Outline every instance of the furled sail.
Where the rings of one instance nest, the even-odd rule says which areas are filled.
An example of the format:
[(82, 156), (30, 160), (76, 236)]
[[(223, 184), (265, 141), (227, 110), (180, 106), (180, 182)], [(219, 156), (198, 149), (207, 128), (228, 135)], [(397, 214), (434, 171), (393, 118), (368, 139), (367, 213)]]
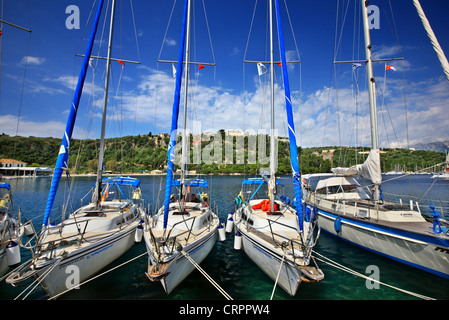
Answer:
[(367, 158), (363, 164), (356, 165), (346, 168), (339, 167), (330, 169), (334, 174), (346, 176), (350, 176), (359, 175), (369, 179), (375, 184), (380, 185), (382, 180), (380, 165), (380, 153), (379, 149), (372, 149), (369, 154)]
[[(284, 85), (285, 96), (288, 125), (289, 140), (290, 146), (290, 156), (292, 171), (295, 194), (298, 204), (302, 198), (301, 193), (301, 189), (300, 180), (301, 182), (299, 167), (298, 157), (296, 140), (294, 122), (291, 101), (289, 82), (288, 78), (287, 67), (281, 21), (278, 0), (276, 0), (276, 8), (278, 27), (279, 38), (280, 46)], [(299, 219), (300, 229), (302, 232), (303, 228), (303, 215), (302, 206), (298, 205), (296, 208)]]
[(170, 138), (168, 149), (167, 164), (167, 169), (166, 184), (164, 208), (164, 229), (166, 229), (168, 221), (168, 216), (170, 200), (171, 190), (173, 181), (175, 153), (175, 148), (176, 142), (178, 118), (179, 112), (179, 108), (181, 85), (181, 79), (183, 64), (183, 55), (186, 31), (187, 12), (188, 6), (188, 1), (186, 0), (185, 3), (183, 16), (182, 31), (176, 73), (176, 86), (174, 96), (174, 101), (172, 111), (172, 118)]
[(75, 91), (74, 96), (64, 134), (55, 167), (44, 216), (43, 223), (44, 227), (48, 225), (48, 221), (63, 170), (68, 167), (69, 152), (69, 148), (78, 108), (86, 75), (89, 64), (90, 57), (101, 12), (104, 0), (100, 0), (90, 37), (84, 58), (78, 81)]

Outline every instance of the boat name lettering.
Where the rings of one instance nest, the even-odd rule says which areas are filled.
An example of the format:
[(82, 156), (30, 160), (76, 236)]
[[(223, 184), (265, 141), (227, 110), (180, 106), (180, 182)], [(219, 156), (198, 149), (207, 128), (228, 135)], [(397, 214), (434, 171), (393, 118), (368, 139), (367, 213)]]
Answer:
[(257, 246), (255, 245), (253, 245), (253, 247), (268, 257), (273, 258), (263, 250)]
[(67, 266), (70, 266), (84, 259), (84, 256), (77, 258), (73, 260), (71, 260), (65, 263), (59, 264), (58, 268), (61, 269), (66, 269)]
[(92, 253), (91, 255), (87, 256), (87, 260), (88, 259), (104, 251), (105, 250), (106, 250), (113, 246), (113, 244), (111, 244), (107, 246)]

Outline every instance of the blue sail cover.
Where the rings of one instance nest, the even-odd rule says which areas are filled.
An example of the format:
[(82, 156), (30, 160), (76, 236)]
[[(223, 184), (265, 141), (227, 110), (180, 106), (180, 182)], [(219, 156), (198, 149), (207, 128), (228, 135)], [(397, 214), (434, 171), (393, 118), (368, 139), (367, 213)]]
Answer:
[(47, 227), (50, 214), (63, 170), (68, 166), (69, 152), (69, 148), (77, 113), (79, 103), (81, 96), (85, 78), (92, 49), (104, 0), (100, 0), (97, 11), (92, 30), (84, 58), (81, 70), (75, 92), (64, 134), (58, 156), (55, 167), (44, 216), (43, 225)]
[[(280, 15), (279, 5), (278, 0), (275, 1), (278, 27), (281, 57), (284, 85), (285, 92), (286, 110), (287, 114), (288, 126), (290, 149), (290, 154), (294, 188), (295, 192), (296, 202), (300, 204), (301, 202), (301, 187), (300, 183), (301, 179), (299, 168), (297, 148), (294, 124), (291, 101), (290, 92), (287, 69), (283, 36)], [(297, 205), (296, 209), (298, 214), (300, 230), (303, 231), (303, 211), (301, 205)]]
[(168, 216), (172, 183), (174, 171), (175, 150), (177, 131), (179, 108), (181, 80), (183, 65), (183, 55), (185, 39), (186, 30), (187, 12), (188, 4), (188, 0), (185, 0), (183, 17), (181, 38), (177, 65), (176, 80), (175, 79), (176, 84), (174, 96), (174, 101), (172, 111), (172, 119), (170, 136), (170, 140), (168, 148), (167, 163), (167, 169), (166, 184), (164, 208), (164, 229), (166, 229), (168, 221)]
[(103, 178), (102, 180), (102, 184), (106, 184), (107, 183), (111, 184), (124, 185), (138, 187), (140, 186), (140, 180), (135, 178), (125, 177), (116, 177), (114, 178)]
[[(267, 184), (267, 180), (263, 178), (248, 178), (243, 180), (243, 185), (254, 185), (263, 184)], [(276, 184), (283, 186), (280, 182), (276, 180)]]
[[(208, 182), (205, 180), (199, 179), (195, 179), (191, 180), (189, 179), (184, 181), (186, 186), (199, 187), (208, 187)], [(178, 186), (182, 185), (181, 184), (180, 178), (176, 180), (175, 179), (173, 185)]]
[(0, 188), (5, 188), (9, 190), (10, 190), (10, 185), (7, 183), (0, 183)]

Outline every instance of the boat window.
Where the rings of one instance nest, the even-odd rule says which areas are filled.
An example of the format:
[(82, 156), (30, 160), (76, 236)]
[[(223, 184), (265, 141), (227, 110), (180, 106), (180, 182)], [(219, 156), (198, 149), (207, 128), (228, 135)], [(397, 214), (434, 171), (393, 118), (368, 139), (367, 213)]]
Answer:
[(326, 188), (319, 188), (321, 189), (317, 189), (316, 192), (316, 193), (321, 194), (326, 194)]
[[(345, 193), (355, 192), (356, 193), (358, 192), (357, 188), (353, 185), (339, 185), (337, 186), (331, 186), (327, 187), (327, 190), (328, 194)], [(320, 192), (323, 193), (325, 192)]]

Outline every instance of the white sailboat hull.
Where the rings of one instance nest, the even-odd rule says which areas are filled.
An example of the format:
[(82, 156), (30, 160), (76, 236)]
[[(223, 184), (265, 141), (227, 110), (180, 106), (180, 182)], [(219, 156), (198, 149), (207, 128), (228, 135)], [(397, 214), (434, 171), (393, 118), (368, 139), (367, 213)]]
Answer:
[[(163, 287), (166, 293), (169, 294), (196, 268), (181, 252), (178, 252), (169, 263), (165, 272), (166, 276), (161, 281)], [(211, 251), (215, 244), (217, 239), (217, 228), (214, 228), (205, 236), (183, 248), (183, 251), (199, 265), (207, 256)], [(149, 232), (145, 232), (144, 237), (147, 248), (149, 259), (148, 257), (148, 266), (156, 264), (156, 259), (153, 254), (154, 250), (150, 237)]]
[(337, 215), (321, 210), (318, 212), (321, 229), (329, 233), (346, 241), (371, 251), (382, 255), (397, 261), (417, 268), (439, 276), (444, 278), (449, 279), (449, 253), (448, 240), (440, 239), (431, 236), (431, 229), (428, 236), (421, 235), (410, 232), (401, 232), (396, 229), (381, 226), (379, 224), (347, 218), (348, 217), (339, 216), (341, 223), (340, 231), (338, 233), (335, 226)]
[(0, 251), (0, 277), (6, 274), (10, 268), (7, 261), (5, 248), (2, 248)]
[[(296, 266), (291, 264), (288, 260), (282, 260), (282, 255), (263, 245), (259, 242), (255, 240), (247, 233), (243, 230), (236, 228), (242, 236), (242, 245), (245, 253), (260, 269), (274, 281), (278, 278), (277, 285), (283, 288), (286, 292), (292, 296), (295, 295), (301, 282), (301, 277), (302, 273)], [(280, 268), (282, 263), (282, 269)]]
[[(74, 287), (89, 278), (122, 255), (134, 245), (135, 233), (138, 222), (135, 222), (135, 225), (113, 234), (110, 236), (87, 247), (83, 247), (82, 249), (73, 251), (65, 258), (63, 258), (43, 280), (42, 285), (45, 290), (50, 296), (54, 296)], [(47, 267), (44, 266), (37, 271), (37, 278), (46, 273), (55, 264), (53, 263)]]

